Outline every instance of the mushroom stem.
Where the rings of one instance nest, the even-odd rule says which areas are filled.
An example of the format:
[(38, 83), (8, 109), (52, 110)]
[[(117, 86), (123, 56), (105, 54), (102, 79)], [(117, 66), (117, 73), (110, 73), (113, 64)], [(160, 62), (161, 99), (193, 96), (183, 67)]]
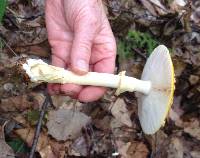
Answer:
[(62, 83), (60, 84), (70, 83), (82, 85), (100, 86), (113, 88), (117, 88), (117, 90), (116, 94), (118, 95), (123, 92), (127, 91), (131, 92), (136, 91), (146, 94), (148, 94), (151, 89), (151, 82), (149, 81), (145, 81), (139, 80), (135, 78), (127, 76), (125, 76), (125, 72), (121, 72), (119, 75), (115, 75), (106, 73), (89, 72), (85, 75), (79, 76), (81, 75), (77, 75), (70, 71), (57, 67), (49, 65), (45, 63), (41, 60), (29, 59), (23, 66), (24, 69), (30, 78), (32, 82), (37, 82), (58, 83)]

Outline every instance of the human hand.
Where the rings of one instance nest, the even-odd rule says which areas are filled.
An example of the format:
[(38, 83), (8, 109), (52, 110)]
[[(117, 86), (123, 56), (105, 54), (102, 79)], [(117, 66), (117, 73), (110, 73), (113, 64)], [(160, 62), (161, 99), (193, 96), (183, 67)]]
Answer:
[[(101, 72), (106, 73), (113, 73), (115, 67), (116, 45), (114, 37), (108, 21), (104, 11), (102, 1), (100, 0), (46, 0), (46, 6), (45, 10), (46, 16), (46, 23), (48, 35), (49, 42), (52, 48), (52, 64), (59, 67), (68, 68), (74, 72), (80, 75), (86, 74), (89, 71)], [(48, 89), (50, 94), (62, 94), (70, 96), (79, 100), (83, 102), (89, 102), (94, 101), (100, 98), (105, 92), (107, 88), (101, 87), (87, 86), (83, 86), (72, 84), (49, 84)]]

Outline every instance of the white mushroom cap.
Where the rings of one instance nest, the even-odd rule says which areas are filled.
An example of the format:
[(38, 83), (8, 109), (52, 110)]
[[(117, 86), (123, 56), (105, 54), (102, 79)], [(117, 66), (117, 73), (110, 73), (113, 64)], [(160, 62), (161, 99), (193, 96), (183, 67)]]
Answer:
[(152, 85), (152, 88), (148, 95), (139, 94), (141, 95), (138, 99), (138, 113), (140, 122), (143, 130), (145, 134), (154, 134), (165, 122), (165, 118), (166, 118), (170, 108), (173, 101), (173, 95), (175, 87), (174, 86), (175, 79), (174, 76), (174, 70), (170, 55), (168, 49), (163, 45), (161, 45), (154, 49), (154, 50), (148, 59), (144, 68), (141, 79), (151, 81)]

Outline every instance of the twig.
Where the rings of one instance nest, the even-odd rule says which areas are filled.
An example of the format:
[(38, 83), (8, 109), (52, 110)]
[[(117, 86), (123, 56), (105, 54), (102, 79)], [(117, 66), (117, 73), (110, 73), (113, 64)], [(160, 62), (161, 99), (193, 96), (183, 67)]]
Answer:
[(135, 48), (133, 48), (133, 52), (134, 51), (144, 59), (145, 59), (146, 61), (147, 57), (137, 49)]
[[(47, 38), (44, 39), (38, 42), (32, 43), (28, 43), (24, 45), (17, 45), (17, 47), (27, 47), (41, 44), (48, 40)], [(33, 40), (35, 40), (34, 38)]]
[(0, 38), (8, 48), (15, 56), (18, 56), (14, 51), (7, 43), (1, 36)]
[(40, 115), (37, 125), (35, 132), (35, 134), (33, 140), (31, 151), (29, 157), (29, 158), (33, 158), (34, 156), (35, 151), (39, 137), (40, 131), (41, 131), (42, 121), (44, 117), (45, 113), (47, 109), (47, 107), (51, 99), (51, 97), (47, 94), (46, 93), (46, 97), (41, 109)]
[(35, 15), (27, 16), (28, 17), (24, 16), (19, 16), (18, 14), (8, 7), (6, 9), (11, 13), (12, 13), (15, 18), (23, 19), (28, 20), (33, 20), (41, 16), (44, 16), (44, 12), (39, 13)]

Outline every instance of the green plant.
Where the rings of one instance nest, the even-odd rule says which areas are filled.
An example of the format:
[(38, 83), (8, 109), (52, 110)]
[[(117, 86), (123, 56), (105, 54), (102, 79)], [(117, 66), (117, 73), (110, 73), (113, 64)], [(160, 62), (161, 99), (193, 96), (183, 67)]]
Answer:
[(7, 4), (7, 0), (0, 0), (0, 23), (2, 23), (3, 17), (5, 13)]
[(134, 49), (138, 49), (142, 52), (144, 52), (148, 57), (153, 50), (159, 44), (150, 34), (137, 31), (129, 31), (126, 37), (118, 42), (118, 50), (119, 60), (127, 59), (128, 58), (133, 57), (134, 53)]
[(133, 53), (131, 53), (131, 45), (127, 45), (125, 41), (120, 40), (117, 45), (117, 49), (118, 51), (117, 52), (119, 57), (119, 61), (123, 61), (121, 60), (127, 59), (133, 57)]

